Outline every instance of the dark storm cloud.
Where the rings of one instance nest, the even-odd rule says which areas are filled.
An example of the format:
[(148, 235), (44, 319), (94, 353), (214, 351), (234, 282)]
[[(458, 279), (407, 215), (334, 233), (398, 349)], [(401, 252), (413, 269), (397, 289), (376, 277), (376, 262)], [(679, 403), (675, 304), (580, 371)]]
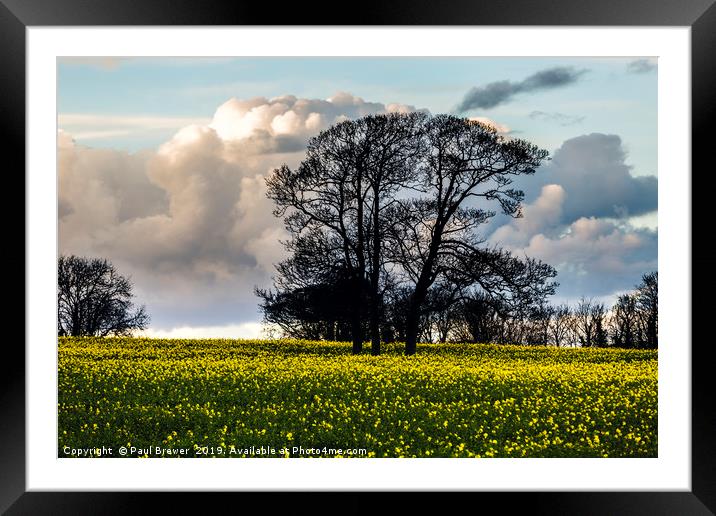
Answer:
[(655, 62), (647, 59), (639, 59), (629, 62), (627, 65), (627, 72), (634, 74), (641, 74), (648, 73), (652, 71), (656, 70), (657, 66)]
[(519, 82), (505, 80), (493, 82), (481, 87), (475, 87), (468, 91), (458, 106), (457, 111), (462, 113), (474, 109), (489, 109), (509, 101), (517, 94), (557, 88), (571, 84), (577, 81), (588, 70), (578, 70), (572, 67), (556, 67), (540, 71)]
[(538, 110), (530, 112), (529, 117), (534, 120), (539, 120), (560, 125), (564, 127), (578, 124), (584, 121), (586, 117), (584, 116), (578, 116), (568, 115), (556, 112), (550, 113)]

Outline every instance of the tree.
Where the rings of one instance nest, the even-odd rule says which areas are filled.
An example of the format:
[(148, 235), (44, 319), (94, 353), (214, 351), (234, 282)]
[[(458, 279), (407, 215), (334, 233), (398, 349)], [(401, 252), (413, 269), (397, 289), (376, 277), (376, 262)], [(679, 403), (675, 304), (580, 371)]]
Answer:
[(639, 311), (644, 342), (645, 346), (649, 348), (658, 348), (658, 272), (654, 271), (643, 275), (641, 283), (637, 285), (635, 294), (637, 307)]
[(544, 274), (552, 278), (556, 273), (550, 267), (530, 260), (522, 264), (498, 249), (488, 250), (480, 248), (481, 241), (475, 232), (476, 228), (489, 220), (496, 212), (474, 206), (474, 202), (497, 203), (505, 214), (519, 216), (523, 192), (510, 187), (514, 176), (533, 174), (548, 153), (523, 140), (502, 138), (488, 125), (449, 115), (438, 115), (427, 120), (424, 133), (425, 145), (415, 189), (423, 194), (417, 198), (398, 200), (394, 206), (392, 232), (393, 261), (403, 269), (412, 286), (406, 319), (406, 354), (415, 354), (421, 311), (431, 286), (441, 277), (450, 274), (461, 277), (459, 281), (469, 284), (495, 283), (512, 287), (513, 292), (521, 290), (511, 275), (521, 275), (537, 281), (533, 286), (547, 286)]
[(627, 348), (634, 348), (639, 346), (640, 342), (639, 312), (637, 306), (637, 299), (635, 295), (631, 294), (624, 294), (619, 296), (612, 310), (611, 327), (612, 325), (612, 341), (615, 346)]
[(504, 332), (502, 328), (504, 318), (500, 315), (506, 310), (497, 300), (482, 292), (477, 292), (460, 301), (458, 307), (458, 316), (457, 329), (455, 337), (459, 341), (483, 343), (492, 343), (499, 342)]
[(527, 344), (534, 345), (547, 345), (550, 340), (550, 330), (555, 313), (555, 308), (545, 303), (533, 307), (528, 314), (528, 323)]
[(321, 233), (324, 240), (333, 243), (331, 250), (339, 255), (340, 267), (348, 273), (352, 285), (346, 293), (351, 302), (351, 329), (354, 354), (362, 350), (366, 297), (369, 302), (369, 316), (373, 354), (380, 352), (379, 326), (383, 294), (381, 284), (386, 282), (382, 246), (386, 224), (385, 212), (394, 201), (396, 192), (409, 184), (417, 171), (416, 161), (419, 155), (420, 132), (423, 126), (424, 113), (369, 116), (339, 123), (320, 133), (309, 141), (305, 158), (296, 170), (283, 166), (275, 170), (267, 179), (267, 196), (276, 203), (275, 215), (283, 217), (286, 228), (296, 240), (306, 232)]
[(606, 331), (604, 327), (605, 308), (602, 303), (598, 303), (590, 299), (581, 298), (573, 313), (576, 333), (582, 347), (601, 347), (606, 346), (607, 340)]
[(557, 347), (562, 346), (564, 342), (566, 344), (571, 336), (572, 330), (572, 312), (570, 307), (565, 304), (561, 304), (553, 308), (552, 315), (550, 322), (549, 328), (551, 339)]
[[(448, 309), (460, 299), (479, 289), (523, 309), (536, 300), (554, 292), (555, 283), (547, 281), (557, 273), (550, 266), (530, 259), (520, 260), (504, 250), (484, 248), (474, 229), (489, 220), (495, 213), (472, 205), (476, 202), (497, 203), (507, 215), (518, 216), (522, 192), (509, 187), (513, 176), (533, 173), (547, 153), (522, 140), (506, 140), (485, 124), (447, 115), (431, 117), (421, 113), (370, 116), (337, 124), (309, 140), (306, 157), (295, 171), (284, 165), (267, 177), (267, 195), (277, 205), (274, 214), (282, 218), (292, 238), (285, 246), (296, 255), (301, 247), (331, 258), (329, 268), (342, 270), (348, 279), (344, 289), (349, 308), (353, 353), (361, 352), (366, 326), (370, 332), (372, 353), (379, 354), (381, 337), (404, 335), (407, 354), (414, 354), (418, 335), (437, 329), (441, 339), (447, 339), (451, 321), (436, 318), (436, 306)], [(292, 290), (325, 283), (315, 267), (305, 269), (306, 275), (301, 277), (291, 258), (279, 267), (279, 280)], [(268, 308), (279, 293), (257, 291)], [(294, 277), (290, 282), (280, 276)]]
[(592, 315), (595, 331), (593, 345), (599, 347), (606, 347), (608, 344), (608, 334), (605, 321), (606, 315), (605, 306), (602, 304), (597, 304), (593, 306)]
[(114, 266), (105, 259), (70, 256), (62, 256), (58, 259), (58, 334), (62, 336), (92, 336), (127, 335), (136, 330), (145, 329), (150, 321), (144, 305), (134, 310), (131, 300), (133, 287), (130, 280), (118, 274)]
[(277, 325), (281, 330), (284, 336), (293, 338), (339, 340), (350, 334), (350, 325), (352, 320), (353, 290), (355, 285), (350, 271), (343, 267), (337, 243), (330, 240), (324, 232), (315, 229), (305, 232), (286, 243), (292, 254), (276, 266), (279, 274), (274, 277), (274, 291), (255, 288), (255, 292), (262, 300), (260, 307), (264, 315), (265, 322)]

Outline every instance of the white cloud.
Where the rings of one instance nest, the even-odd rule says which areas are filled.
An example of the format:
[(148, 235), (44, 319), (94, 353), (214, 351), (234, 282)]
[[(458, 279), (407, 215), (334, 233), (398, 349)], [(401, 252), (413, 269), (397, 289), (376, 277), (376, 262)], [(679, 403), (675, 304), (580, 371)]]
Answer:
[[(273, 204), (266, 198), (264, 178), (271, 170), (285, 163), (295, 167), (303, 157), (306, 140), (341, 117), (351, 118), (394, 110), (413, 110), (410, 106), (378, 104), (341, 92), (327, 100), (303, 99), (288, 95), (276, 98), (230, 99), (219, 107), (211, 120), (118, 117), (110, 121), (117, 127), (167, 127), (181, 120), (184, 126), (156, 150), (134, 154), (108, 149), (94, 149), (75, 143), (67, 132), (61, 130), (58, 136), (60, 194), (60, 252), (100, 256), (113, 260), (122, 273), (131, 275), (156, 327), (218, 327), (229, 322), (257, 319), (254, 285), (267, 286), (275, 264), (286, 255), (278, 240), (287, 238), (281, 221), (272, 216)], [(78, 115), (64, 120), (88, 127), (106, 120), (103, 116)]]
[[(287, 95), (268, 99), (261, 97), (244, 100), (232, 98), (217, 108), (210, 125), (224, 141), (230, 141), (251, 139), (253, 143), (263, 141), (261, 147), (272, 152), (290, 150), (303, 147), (309, 137), (337, 122), (347, 119), (373, 114), (393, 112), (407, 113), (416, 110), (414, 106), (394, 103), (386, 105), (374, 102), (369, 102), (345, 92), (339, 92), (326, 100), (298, 98), (292, 95)], [(273, 145), (267, 145), (265, 140), (278, 139), (273, 141)]]
[(631, 288), (642, 274), (657, 269), (657, 234), (655, 230), (635, 226), (623, 219), (611, 219), (591, 217), (580, 217), (570, 222), (564, 222), (564, 207), (567, 203), (569, 194), (560, 184), (543, 185), (539, 196), (534, 202), (524, 205), (522, 218), (513, 219), (496, 229), (488, 239), (491, 244), (506, 248), (519, 256), (527, 256), (538, 259), (555, 267), (558, 272), (557, 280), (560, 284), (556, 299), (561, 300), (578, 298), (582, 296), (605, 296), (610, 299), (615, 291)]
[[(60, 252), (107, 257), (134, 280), (139, 303), (146, 303), (155, 328), (177, 337), (206, 336), (253, 336), (246, 323), (259, 319), (253, 286), (268, 286), (274, 265), (286, 255), (278, 240), (287, 238), (281, 222), (272, 215), (273, 204), (265, 196), (265, 176), (281, 164), (295, 166), (303, 159), (306, 140), (337, 121), (377, 113), (412, 111), (412, 106), (375, 103), (341, 92), (327, 99), (303, 99), (288, 95), (275, 98), (231, 99), (219, 106), (211, 120), (119, 117), (107, 131), (120, 127), (168, 127), (180, 120), (183, 126), (157, 150), (134, 153), (81, 146), (63, 129), (58, 134)], [(633, 285), (643, 273), (656, 268), (656, 232), (630, 224), (628, 219), (605, 219), (616, 211), (612, 204), (625, 205), (630, 215), (655, 208), (655, 202), (636, 195), (656, 193), (655, 177), (642, 184), (631, 177), (618, 136), (590, 135), (566, 142), (549, 165), (534, 175), (543, 182), (534, 186), (534, 200), (524, 206), (524, 218), (511, 220), (495, 230), (490, 241), (559, 267), (560, 296), (604, 295)], [(104, 119), (84, 115), (71, 120), (88, 128)], [(510, 129), (496, 124), (499, 131)]]
[(561, 225), (550, 210), (538, 210), (531, 206), (526, 206), (525, 219), (518, 219), (497, 229), (490, 238), (490, 243), (504, 247), (519, 256), (529, 256), (554, 266), (558, 272), (557, 282), (561, 283), (557, 293), (559, 298), (577, 298), (583, 295), (607, 296), (620, 289), (633, 286), (644, 273), (657, 269), (657, 232), (648, 229), (636, 228), (623, 221), (600, 219), (593, 217), (582, 217), (567, 225)]
[(175, 339), (195, 339), (212, 338), (235, 339), (256, 339), (262, 337), (262, 324), (255, 322), (234, 325), (214, 326), (186, 326), (176, 327), (169, 330), (148, 329), (140, 334), (152, 338)]
[(628, 223), (632, 226), (636, 228), (642, 228), (649, 229), (653, 231), (656, 231), (658, 227), (658, 216), (657, 212), (652, 212), (647, 214), (638, 216), (630, 217)]
[(71, 134), (77, 140), (96, 140), (112, 138), (119, 136), (140, 135), (156, 131), (169, 130), (177, 130), (185, 126), (194, 124), (205, 125), (211, 121), (207, 118), (128, 115), (106, 114), (95, 114), (61, 113), (58, 117), (58, 124), (61, 129)]
[(515, 219), (509, 224), (500, 227), (490, 236), (491, 241), (513, 246), (524, 245), (535, 235), (559, 225), (562, 213), (562, 207), (566, 194), (561, 185), (550, 184), (542, 187), (541, 194), (533, 203), (523, 206), (523, 217)]

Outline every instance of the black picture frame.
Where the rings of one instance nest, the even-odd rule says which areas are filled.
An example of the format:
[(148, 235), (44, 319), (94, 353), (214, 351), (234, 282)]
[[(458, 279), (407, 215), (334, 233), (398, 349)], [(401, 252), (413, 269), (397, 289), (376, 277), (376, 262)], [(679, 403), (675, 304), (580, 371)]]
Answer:
[[(714, 259), (708, 251), (707, 211), (710, 207), (707, 177), (711, 173), (709, 129), (715, 119), (716, 73), (716, 0), (513, 0), (508, 3), (464, 0), (445, 2), (414, 0), (360, 2), (358, 9), (341, 9), (335, 5), (305, 5), (270, 10), (262, 3), (179, 0), (0, 0), (0, 114), (0, 142), (14, 167), (5, 164), (7, 176), (22, 177), (14, 171), (25, 170), (25, 30), (31, 26), (189, 25), (460, 25), (691, 26), (692, 118), (692, 173), (683, 177), (692, 184), (692, 278), (698, 278), (699, 289), (692, 289), (692, 330), (685, 328), (683, 346), (691, 345), (692, 365), (692, 491), (685, 492), (539, 492), (468, 493), (469, 504), (495, 502), (508, 509), (523, 505), (532, 514), (716, 514), (716, 415), (712, 377), (713, 343), (696, 331), (711, 316), (713, 307), (706, 296), (714, 287)], [(165, 514), (187, 513), (197, 497), (204, 514), (217, 506), (233, 513), (251, 503), (270, 504), (272, 510), (288, 510), (281, 505), (322, 512), (322, 501), (306, 502), (306, 493), (281, 494), (239, 493), (139, 493), (25, 492), (25, 353), (14, 338), (5, 337), (4, 366), (0, 380), (0, 510), (12, 514), (116, 514), (156, 512), (155, 502)], [(340, 496), (341, 512), (365, 512), (375, 510), (376, 504), (361, 493), (347, 493)], [(402, 496), (402, 512), (426, 507), (423, 492)], [(5, 231), (16, 250), (25, 237), (7, 231), (24, 227), (16, 223)], [(26, 254), (21, 265), (18, 252), (14, 252), (12, 267), (25, 270)]]

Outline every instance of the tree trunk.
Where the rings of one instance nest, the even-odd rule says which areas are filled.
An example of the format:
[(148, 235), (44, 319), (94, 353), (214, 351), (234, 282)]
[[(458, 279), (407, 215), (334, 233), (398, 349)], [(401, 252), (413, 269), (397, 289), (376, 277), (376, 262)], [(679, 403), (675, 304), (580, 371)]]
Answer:
[(651, 316), (648, 322), (648, 347), (654, 349), (658, 348), (657, 341), (657, 333), (655, 317)]
[(360, 310), (356, 309), (351, 320), (352, 352), (354, 354), (358, 354), (362, 352), (363, 342), (363, 333), (361, 317)]
[(379, 215), (380, 205), (380, 193), (379, 189), (380, 179), (374, 181), (373, 190), (373, 250), (371, 268), (371, 305), (370, 322), (371, 344), (371, 353), (374, 357), (380, 354), (380, 330), (379, 325), (382, 308), (382, 297), (379, 291), (380, 269), (381, 242), (380, 219)]
[(336, 340), (335, 327), (335, 321), (331, 320), (329, 320), (327, 324), (327, 333), (326, 331), (327, 340), (331, 341), (335, 341)]
[(413, 355), (416, 353), (417, 341), (419, 326), (419, 320), (418, 305), (411, 303), (409, 309), (406, 320), (406, 336), (405, 355)]
[(422, 288), (420, 284), (413, 293), (408, 304), (408, 308), (406, 320), (406, 340), (405, 355), (414, 355), (416, 352), (418, 339), (420, 328), (420, 309), (424, 301), (427, 294), (427, 288)]
[(370, 325), (371, 339), (371, 354), (375, 356), (380, 355), (380, 343), (381, 345), (379, 322), (380, 311), (379, 308), (379, 301), (375, 298), (372, 304)]

